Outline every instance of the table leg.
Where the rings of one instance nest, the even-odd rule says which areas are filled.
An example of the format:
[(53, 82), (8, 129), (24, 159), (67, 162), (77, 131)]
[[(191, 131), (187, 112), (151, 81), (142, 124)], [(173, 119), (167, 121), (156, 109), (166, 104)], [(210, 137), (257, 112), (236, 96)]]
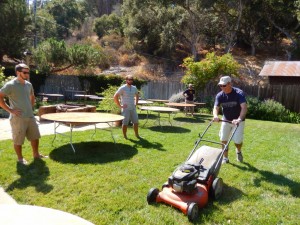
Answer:
[(107, 123), (110, 128), (110, 130), (109, 130), (111, 133), (112, 139), (113, 137), (114, 144), (116, 144), (116, 143), (115, 139), (113, 135), (112, 128), (111, 129), (112, 126), (108, 123)]
[(56, 121), (54, 121), (54, 137), (52, 141), (52, 146), (55, 146), (53, 144), (55, 139), (56, 139), (57, 132), (56, 131), (59, 125), (59, 122), (57, 126), (56, 125)]
[(73, 127), (71, 123), (70, 126), (70, 144), (74, 153), (75, 153), (75, 149), (72, 143), (72, 135)]
[(148, 117), (149, 113), (147, 109), (147, 114), (146, 121), (143, 125), (143, 128), (145, 126), (148, 121)]
[(172, 127), (171, 119), (170, 118), (171, 113), (167, 113), (169, 114), (169, 122)]

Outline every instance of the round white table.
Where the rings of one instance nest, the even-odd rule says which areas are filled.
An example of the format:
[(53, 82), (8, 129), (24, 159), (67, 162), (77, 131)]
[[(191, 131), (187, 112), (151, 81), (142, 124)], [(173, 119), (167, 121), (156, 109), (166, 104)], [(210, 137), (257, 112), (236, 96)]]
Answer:
[(170, 115), (173, 113), (175, 113), (179, 111), (179, 109), (169, 107), (153, 106), (143, 106), (139, 108), (142, 110), (146, 110), (147, 112), (147, 117), (146, 121), (143, 126), (145, 126), (145, 125), (148, 121), (148, 120), (149, 111), (157, 112), (158, 114), (158, 122), (161, 127), (160, 120), (160, 114), (163, 113), (167, 113), (169, 116), (169, 122), (172, 127), (171, 119), (170, 121)]
[[(124, 117), (120, 115), (107, 113), (84, 112), (63, 112), (61, 113), (51, 113), (42, 115), (41, 118), (45, 120), (53, 121), (54, 123), (54, 138), (52, 142), (52, 145), (55, 139), (57, 134), (62, 134), (58, 132), (57, 131), (57, 127), (58, 128), (60, 124), (68, 125), (70, 128), (70, 145), (75, 153), (75, 149), (72, 143), (72, 132), (74, 127), (78, 126), (95, 125), (95, 131), (93, 135), (96, 133), (96, 124), (99, 123), (105, 123), (109, 125), (111, 127), (109, 123), (112, 122), (120, 121), (124, 119)], [(113, 138), (115, 144), (115, 140), (111, 130), (112, 139)]]
[(25, 205), (15, 204), (0, 204), (0, 224), (3, 225), (94, 225), (94, 224), (78, 216), (69, 213), (54, 209), (38, 206)]

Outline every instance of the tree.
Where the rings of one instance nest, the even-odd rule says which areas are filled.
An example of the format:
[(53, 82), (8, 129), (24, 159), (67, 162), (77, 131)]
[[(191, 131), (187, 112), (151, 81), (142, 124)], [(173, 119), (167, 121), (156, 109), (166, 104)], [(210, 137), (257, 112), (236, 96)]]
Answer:
[(39, 70), (45, 73), (51, 73), (55, 72), (62, 71), (71, 67), (80, 68), (85, 68), (93, 66), (97, 66), (108, 63), (107, 58), (99, 46), (94, 46), (90, 44), (76, 44), (69, 47), (66, 45), (65, 41), (58, 41), (54, 39), (48, 39), (40, 44), (37, 48), (33, 53), (33, 58)]
[(71, 32), (72, 29), (79, 28), (83, 22), (87, 14), (86, 13), (84, 5), (83, 7), (83, 2), (79, 1), (67, 0), (53, 0), (46, 4), (45, 9), (46, 10), (52, 15), (57, 24), (57, 34), (59, 38), (63, 39), (69, 36), (70, 36)]
[(122, 36), (123, 34), (123, 30), (121, 17), (117, 16), (117, 15), (113, 13), (109, 15), (104, 15), (100, 17), (95, 19), (94, 24), (94, 31), (98, 36), (99, 40), (100, 39), (105, 35), (108, 35), (112, 33), (115, 33)]
[(26, 28), (30, 21), (27, 12), (25, 1), (15, 0), (10, 0), (0, 4), (0, 62), (2, 62), (4, 55), (17, 59), (22, 57), (22, 51), (24, 51), (28, 42), (28, 37), (29, 33)]
[(221, 56), (218, 56), (214, 53), (210, 53), (206, 55), (205, 59), (199, 62), (195, 62), (193, 58), (189, 57), (184, 59), (182, 66), (187, 69), (184, 76), (181, 81), (185, 84), (193, 83), (196, 89), (202, 89), (206, 84), (215, 79), (222, 74), (234, 76), (238, 76), (239, 64), (235, 61), (230, 53), (225, 54)]

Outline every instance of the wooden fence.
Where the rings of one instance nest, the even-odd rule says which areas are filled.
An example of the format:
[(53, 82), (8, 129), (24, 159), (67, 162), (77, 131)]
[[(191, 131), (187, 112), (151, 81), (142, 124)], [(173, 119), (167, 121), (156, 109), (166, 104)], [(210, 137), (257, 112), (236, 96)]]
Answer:
[[(279, 102), (291, 111), (300, 113), (300, 84), (294, 85), (272, 85), (238, 85), (237, 87), (243, 90), (248, 96), (252, 96), (257, 97), (261, 100), (272, 99)], [(144, 94), (145, 98), (156, 99), (169, 99), (172, 95), (183, 91), (186, 87), (182, 84), (178, 82), (164, 82), (150, 81), (147, 85), (142, 87), (142, 91)], [(204, 90), (196, 91), (199, 100), (204, 101), (208, 97), (213, 97), (221, 90), (214, 84), (208, 84)]]
[[(267, 99), (273, 99), (281, 103), (288, 109), (294, 112), (300, 113), (300, 84), (290, 85), (244, 85), (239, 84), (238, 87), (242, 89), (246, 94), (251, 96), (258, 97), (262, 100)], [(90, 85), (88, 81), (80, 82), (77, 76), (58, 76), (52, 75), (46, 78), (45, 84), (41, 86), (37, 92), (52, 93), (57, 93), (64, 94), (64, 90), (85, 91), (89, 94), (89, 89)], [(141, 90), (144, 98), (155, 99), (169, 99), (172, 95), (184, 91), (186, 86), (177, 81), (160, 82), (158, 81), (151, 81), (147, 83), (149, 84), (143, 86)], [(200, 101), (204, 101), (208, 97), (214, 97), (220, 89), (214, 84), (210, 84), (206, 86), (204, 90), (196, 90), (197, 94)]]

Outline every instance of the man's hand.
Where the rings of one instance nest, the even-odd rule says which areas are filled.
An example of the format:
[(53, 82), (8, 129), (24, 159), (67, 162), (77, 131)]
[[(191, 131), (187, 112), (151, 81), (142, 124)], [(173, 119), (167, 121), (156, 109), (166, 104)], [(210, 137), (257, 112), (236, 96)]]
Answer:
[(232, 120), (232, 123), (236, 125), (237, 125), (241, 122), (243, 121), (239, 118), (237, 119)]
[(22, 111), (19, 109), (11, 109), (10, 112), (11, 114), (19, 117), (20, 115), (21, 117)]
[(219, 117), (214, 117), (213, 120), (215, 122), (219, 122), (220, 121)]

